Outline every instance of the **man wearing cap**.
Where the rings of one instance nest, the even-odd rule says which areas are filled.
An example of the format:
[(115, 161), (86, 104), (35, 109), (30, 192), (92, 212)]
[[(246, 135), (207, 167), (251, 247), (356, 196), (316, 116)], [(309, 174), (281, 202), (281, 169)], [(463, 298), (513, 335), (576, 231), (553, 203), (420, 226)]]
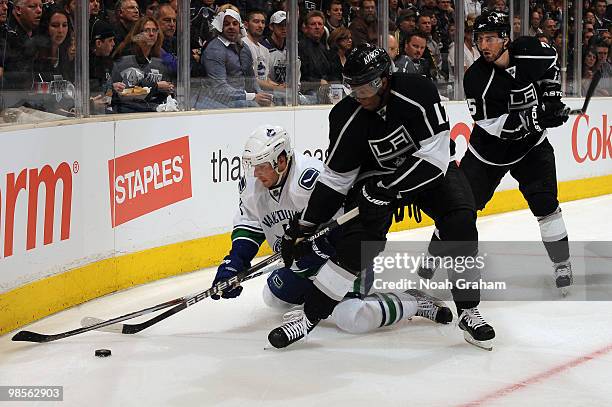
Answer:
[(96, 19), (92, 25), (91, 30), (91, 41), (89, 67), (90, 79), (90, 92), (92, 96), (93, 107), (93, 111), (101, 112), (107, 104), (105, 98), (105, 93), (110, 87), (110, 78), (113, 65), (113, 61), (110, 56), (115, 45), (115, 33), (111, 24), (101, 19)]
[(241, 36), (242, 21), (239, 13), (231, 9), (227, 9), (216, 16), (212, 26), (219, 32), (218, 36), (209, 43), (202, 56), (202, 62), (207, 73), (207, 77), (204, 82), (204, 93), (216, 103), (213, 107), (236, 107), (259, 106), (270, 106), (272, 102), (272, 95), (262, 92), (257, 82), (253, 68), (252, 57), (249, 48), (242, 43)]

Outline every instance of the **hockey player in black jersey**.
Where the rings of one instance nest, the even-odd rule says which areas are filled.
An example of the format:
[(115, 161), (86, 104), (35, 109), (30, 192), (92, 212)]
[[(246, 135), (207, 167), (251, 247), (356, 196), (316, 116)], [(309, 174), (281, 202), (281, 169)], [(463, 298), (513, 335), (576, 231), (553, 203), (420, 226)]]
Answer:
[(510, 27), (507, 14), (494, 11), (483, 14), (476, 19), (474, 26), (475, 41), (482, 56), (467, 71), (464, 78), (464, 89), (470, 112), (475, 122), (468, 151), (460, 164), (470, 183), (477, 209), (483, 209), (494, 193), (502, 178), (507, 172), (518, 181), (520, 190), (539, 223), (542, 239), (548, 254), (554, 265), (554, 279), (564, 296), (572, 282), (572, 274), (567, 234), (557, 196), (557, 184), (554, 151), (547, 138), (546, 129), (560, 126), (568, 120), (566, 107), (561, 101), (562, 94), (556, 50), (534, 37), (522, 37), (510, 42)]
[[(391, 74), (391, 61), (385, 50), (364, 43), (351, 51), (343, 68), (344, 83), (351, 88), (351, 96), (336, 104), (329, 115), (330, 139), (328, 159), (304, 211), (290, 223), (283, 238), (282, 253), (286, 265), (290, 266), (299, 247), (295, 240), (313, 233), (318, 225), (329, 220), (343, 204), (346, 211), (358, 206), (360, 213), (356, 221), (342, 226), (336, 245), (336, 254), (322, 266), (310, 290), (305, 293), (304, 313), (270, 332), (269, 341), (274, 347), (284, 347), (302, 338), (322, 320), (328, 317), (338, 303), (351, 288), (356, 277), (382, 249), (395, 211), (407, 205), (415, 205), (433, 218), (444, 242), (440, 250), (449, 256), (474, 256), (477, 251), (476, 213), (468, 182), (451, 157), (451, 144), (448, 120), (435, 85), (422, 75), (399, 73)], [(478, 312), (479, 290), (453, 288), (452, 292), (459, 316), (459, 325), (467, 341), (488, 347), (495, 334), (493, 329)], [(377, 243), (362, 246), (365, 241)]]

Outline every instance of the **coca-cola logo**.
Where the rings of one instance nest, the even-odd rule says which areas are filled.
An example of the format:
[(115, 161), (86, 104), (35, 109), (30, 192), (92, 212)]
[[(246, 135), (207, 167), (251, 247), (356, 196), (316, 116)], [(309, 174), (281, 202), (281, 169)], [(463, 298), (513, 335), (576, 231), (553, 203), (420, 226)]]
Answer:
[(607, 123), (607, 115), (603, 113), (601, 122), (591, 128), (591, 117), (588, 115), (581, 115), (577, 116), (574, 122), (572, 130), (572, 153), (574, 158), (577, 163), (583, 163), (588, 160), (594, 161), (612, 158), (612, 126)]

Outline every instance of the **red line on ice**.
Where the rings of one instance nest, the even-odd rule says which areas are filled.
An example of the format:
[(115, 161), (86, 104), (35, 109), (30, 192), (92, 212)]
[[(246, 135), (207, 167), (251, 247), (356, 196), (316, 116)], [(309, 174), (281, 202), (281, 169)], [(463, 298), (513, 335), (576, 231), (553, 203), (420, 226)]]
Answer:
[(612, 344), (610, 344), (605, 347), (583, 356), (574, 359), (545, 371), (537, 374), (515, 383), (499, 389), (473, 401), (460, 405), (460, 407), (471, 407), (480, 406), (487, 402), (501, 398), (514, 392), (547, 379), (553, 376), (573, 368), (604, 355), (612, 350)]

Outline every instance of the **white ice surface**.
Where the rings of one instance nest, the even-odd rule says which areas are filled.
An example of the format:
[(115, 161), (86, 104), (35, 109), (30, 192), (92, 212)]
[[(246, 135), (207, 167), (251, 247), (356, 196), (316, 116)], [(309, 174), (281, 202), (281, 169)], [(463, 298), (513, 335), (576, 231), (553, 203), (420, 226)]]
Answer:
[[(14, 333), (0, 337), (0, 385), (64, 385), (64, 402), (39, 402), (43, 406), (207, 406), (211, 405), (329, 406), (333, 405), (438, 406), (473, 405), (512, 406), (612, 406), (612, 308), (609, 302), (485, 302), (479, 307), (498, 332), (494, 350), (488, 353), (465, 343), (459, 330), (452, 326), (440, 327), (419, 318), (361, 336), (352, 336), (339, 331), (329, 323), (321, 324), (304, 343), (298, 343), (285, 350), (265, 349), (267, 332), (279, 324), (280, 316), (263, 305), (260, 292), (265, 280), (261, 277), (246, 283), (243, 295), (236, 300), (220, 301), (205, 300), (136, 335), (90, 332), (45, 344), (16, 343), (9, 340)], [(113, 317), (210, 287), (214, 273), (208, 269), (107, 296), (49, 317), (24, 328), (39, 332), (54, 333), (77, 328), (83, 316)], [(562, 204), (564, 217), (571, 239), (575, 241), (612, 240), (612, 195)], [(532, 240), (541, 246), (537, 223), (527, 210), (479, 219), (480, 240)], [(432, 228), (393, 234), (393, 240), (429, 240)], [(94, 349), (111, 348), (112, 357), (104, 359), (94, 357)], [(21, 406), (38, 404), (0, 402), (0, 406)], [(542, 275), (552, 274), (547, 268)]]

